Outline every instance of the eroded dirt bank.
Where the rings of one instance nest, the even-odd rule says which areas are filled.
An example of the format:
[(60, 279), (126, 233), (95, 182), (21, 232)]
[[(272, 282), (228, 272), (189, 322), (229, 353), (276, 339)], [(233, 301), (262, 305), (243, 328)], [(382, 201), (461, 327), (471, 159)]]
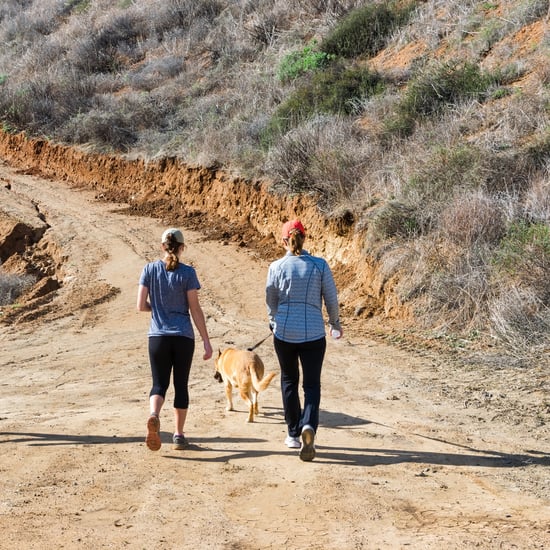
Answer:
[(362, 249), (364, 236), (356, 230), (353, 220), (345, 216), (340, 219), (326, 219), (308, 197), (293, 197), (271, 194), (266, 182), (251, 182), (232, 177), (221, 170), (187, 165), (174, 157), (148, 162), (141, 159), (130, 160), (114, 155), (90, 154), (70, 147), (52, 143), (42, 139), (26, 139), (23, 134), (16, 135), (0, 133), (0, 157), (26, 174), (35, 174), (94, 190), (96, 197), (109, 201), (128, 204), (133, 214), (153, 216), (172, 224), (178, 224), (206, 233), (210, 236), (235, 242), (252, 249), (262, 258), (273, 258), (278, 254), (277, 245), (278, 232), (281, 222), (292, 217), (301, 217), (309, 231), (308, 247), (311, 252), (323, 255), (331, 262), (338, 281), (342, 300), (350, 317), (371, 317), (376, 315), (396, 319), (410, 319), (410, 312), (399, 301), (392, 291), (393, 281), (382, 276)]

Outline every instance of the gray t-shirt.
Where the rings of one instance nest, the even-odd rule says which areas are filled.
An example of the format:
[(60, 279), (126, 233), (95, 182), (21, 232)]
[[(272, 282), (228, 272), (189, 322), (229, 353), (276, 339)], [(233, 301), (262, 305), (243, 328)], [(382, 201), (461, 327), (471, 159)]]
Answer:
[(171, 335), (184, 336), (194, 339), (194, 333), (189, 311), (189, 306), (187, 298), (187, 290), (200, 289), (200, 285), (194, 268), (180, 262), (174, 271), (168, 271), (161, 259), (148, 264), (144, 267), (138, 284), (148, 287), (150, 304), (152, 309), (152, 316), (148, 336), (155, 336)]

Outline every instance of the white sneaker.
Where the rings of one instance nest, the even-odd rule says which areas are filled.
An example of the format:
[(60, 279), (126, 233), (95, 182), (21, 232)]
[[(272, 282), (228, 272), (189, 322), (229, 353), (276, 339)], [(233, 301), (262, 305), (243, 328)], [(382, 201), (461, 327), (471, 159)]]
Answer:
[(285, 445), (289, 448), (299, 448), (301, 447), (301, 443), (298, 437), (287, 436), (285, 440)]
[(315, 436), (315, 432), (310, 425), (305, 425), (302, 430), (302, 440), (303, 444), (300, 451), (300, 459), (303, 461), (311, 461), (314, 459), (316, 452), (314, 442)]

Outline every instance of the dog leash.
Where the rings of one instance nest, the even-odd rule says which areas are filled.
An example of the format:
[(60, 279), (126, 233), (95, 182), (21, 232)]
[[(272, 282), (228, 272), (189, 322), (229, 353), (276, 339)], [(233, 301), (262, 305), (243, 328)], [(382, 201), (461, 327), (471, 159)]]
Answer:
[(249, 351), (252, 351), (258, 347), (273, 334), (271, 333), (264, 338), (253, 346), (246, 349)]

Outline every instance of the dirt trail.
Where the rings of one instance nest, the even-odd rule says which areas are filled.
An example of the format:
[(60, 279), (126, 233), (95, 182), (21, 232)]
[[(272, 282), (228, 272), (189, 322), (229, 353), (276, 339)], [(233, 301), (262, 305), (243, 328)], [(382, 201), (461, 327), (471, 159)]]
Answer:
[[(236, 399), (237, 412), (225, 413), (223, 389), (213, 378), (213, 363), (196, 356), (191, 379), (191, 406), (186, 429), (192, 447), (184, 452), (171, 450), (171, 408), (162, 413), (163, 449), (149, 452), (143, 442), (150, 379), (146, 351), (147, 316), (134, 311), (138, 275), (145, 262), (157, 257), (159, 236), (165, 226), (159, 220), (126, 215), (119, 205), (96, 201), (92, 193), (0, 167), (0, 179), (10, 185), (1, 195), (0, 221), (5, 227), (21, 216), (29, 226), (48, 225), (40, 244), (57, 265), (63, 284), (44, 316), (0, 327), (1, 404), (0, 409), (0, 548), (115, 548), (302, 549), (403, 548), (426, 549), (502, 548), (541, 549), (550, 546), (550, 443), (543, 374), (501, 368), (492, 370), (450, 366), (443, 357), (399, 350), (348, 331), (342, 341), (330, 341), (324, 370), (321, 421), (315, 462), (305, 463), (283, 445), (285, 433), (277, 380), (260, 398), (261, 413), (254, 424), (247, 424), (244, 404)], [(246, 248), (213, 240), (186, 229), (187, 260), (195, 265), (202, 284), (201, 297), (214, 347), (247, 347), (265, 337), (267, 329), (263, 290), (268, 262)], [(269, 340), (258, 348), (268, 371), (278, 369)]]

